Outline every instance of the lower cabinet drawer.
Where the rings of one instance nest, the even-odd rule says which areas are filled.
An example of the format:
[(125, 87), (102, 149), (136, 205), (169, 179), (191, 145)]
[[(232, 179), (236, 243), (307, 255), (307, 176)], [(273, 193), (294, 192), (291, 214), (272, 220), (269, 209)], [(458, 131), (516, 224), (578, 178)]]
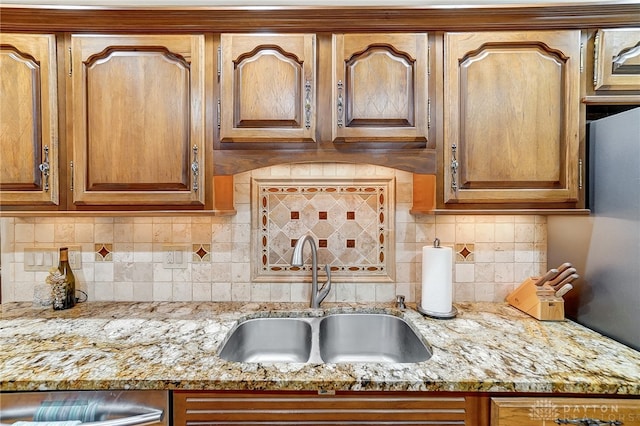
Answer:
[(572, 425), (589, 426), (621, 425), (626, 426), (640, 426), (640, 399), (577, 398), (553, 397), (542, 397), (497, 397), (491, 398), (491, 426), (536, 426), (564, 424)]
[(257, 426), (293, 425), (318, 426), (338, 425), (415, 426), (432, 425), (487, 426), (488, 413), (483, 404), (488, 408), (488, 400), (472, 396), (439, 394), (415, 392), (331, 392), (323, 393), (298, 391), (248, 391), (244, 392), (224, 391), (173, 391), (173, 426), (213, 426), (228, 425)]

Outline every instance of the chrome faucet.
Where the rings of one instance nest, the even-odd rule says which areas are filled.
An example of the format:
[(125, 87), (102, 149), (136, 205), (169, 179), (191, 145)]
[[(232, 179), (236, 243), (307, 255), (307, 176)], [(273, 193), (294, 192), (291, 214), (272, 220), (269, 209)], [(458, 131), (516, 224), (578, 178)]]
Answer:
[(292, 266), (303, 266), (303, 250), (305, 242), (309, 242), (312, 252), (312, 284), (310, 304), (311, 308), (319, 308), (321, 303), (327, 296), (331, 288), (331, 277), (329, 265), (325, 265), (327, 280), (319, 290), (318, 287), (317, 256), (317, 250), (315, 242), (313, 238), (310, 234), (306, 234), (295, 243), (291, 263)]

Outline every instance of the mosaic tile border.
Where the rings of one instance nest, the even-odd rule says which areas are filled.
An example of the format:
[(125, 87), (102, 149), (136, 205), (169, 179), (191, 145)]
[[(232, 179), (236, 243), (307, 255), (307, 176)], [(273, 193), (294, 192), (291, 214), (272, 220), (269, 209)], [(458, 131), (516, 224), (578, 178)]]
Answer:
[(253, 280), (259, 282), (292, 282), (309, 281), (311, 274), (311, 249), (305, 248), (305, 263), (303, 267), (291, 267), (290, 261), (293, 248), (298, 238), (308, 233), (314, 236), (318, 250), (318, 267), (323, 280), (325, 263), (331, 267), (332, 282), (393, 282), (395, 277), (394, 253), (395, 249), (394, 233), (395, 179), (311, 179), (305, 180), (259, 179), (252, 179), (253, 245)]

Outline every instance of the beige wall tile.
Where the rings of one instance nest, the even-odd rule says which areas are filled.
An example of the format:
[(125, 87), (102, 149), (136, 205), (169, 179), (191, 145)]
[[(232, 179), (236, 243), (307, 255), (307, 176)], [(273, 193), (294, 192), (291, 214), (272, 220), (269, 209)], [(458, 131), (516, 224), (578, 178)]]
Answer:
[(35, 241), (35, 225), (32, 223), (20, 223), (15, 225), (15, 242), (20, 243), (29, 243), (33, 244)]
[(192, 282), (192, 301), (212, 301), (212, 284), (209, 282)]
[(223, 282), (217, 283), (215, 282), (211, 284), (211, 300), (214, 301), (222, 301), (220, 302), (232, 301), (231, 282)]
[(54, 223), (36, 223), (34, 229), (34, 239), (35, 243), (54, 243)]
[[(394, 303), (395, 295), (402, 293), (409, 302), (421, 299), (421, 249), (438, 237), (443, 245), (468, 248), (470, 252), (466, 258), (456, 258), (452, 266), (455, 301), (504, 300), (505, 295), (528, 276), (535, 276), (546, 270), (547, 238), (546, 216), (537, 215), (411, 215), (412, 174), (379, 166), (344, 163), (285, 164), (246, 172), (234, 177), (237, 215), (229, 217), (204, 216), (68, 217), (0, 218), (3, 301), (32, 301), (34, 284), (44, 280), (46, 273), (25, 271), (23, 249), (40, 246), (80, 245), (82, 252), (82, 269), (76, 273), (79, 288), (86, 289), (91, 300), (115, 301), (126, 300), (157, 300), (284, 301), (307, 302), (310, 296), (310, 284), (306, 273), (295, 283), (252, 282), (252, 267), (256, 264), (252, 249), (256, 235), (252, 229), (251, 178), (279, 178), (352, 179), (362, 178), (395, 179), (395, 207), (388, 234), (395, 239), (385, 255), (393, 258), (393, 283), (335, 283), (327, 301), (350, 302), (356, 301)], [(177, 243), (189, 246), (187, 269), (168, 269), (163, 264), (163, 245)], [(209, 245), (210, 259), (199, 261), (193, 259), (193, 244)], [(96, 252), (103, 245), (109, 245), (110, 257), (97, 259)], [(341, 256), (347, 256), (348, 250), (336, 251)], [(320, 280), (324, 282), (324, 273), (320, 272)], [(331, 226), (345, 225), (338, 222)]]

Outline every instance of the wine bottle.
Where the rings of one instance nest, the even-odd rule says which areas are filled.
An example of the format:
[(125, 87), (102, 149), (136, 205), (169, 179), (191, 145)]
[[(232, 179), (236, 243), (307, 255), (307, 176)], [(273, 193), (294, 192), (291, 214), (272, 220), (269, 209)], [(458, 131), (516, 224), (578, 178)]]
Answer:
[(60, 248), (59, 263), (58, 269), (64, 278), (63, 284), (54, 289), (54, 301), (53, 306), (54, 310), (62, 310), (72, 308), (76, 304), (75, 292), (75, 277), (68, 261), (68, 248), (67, 247)]

